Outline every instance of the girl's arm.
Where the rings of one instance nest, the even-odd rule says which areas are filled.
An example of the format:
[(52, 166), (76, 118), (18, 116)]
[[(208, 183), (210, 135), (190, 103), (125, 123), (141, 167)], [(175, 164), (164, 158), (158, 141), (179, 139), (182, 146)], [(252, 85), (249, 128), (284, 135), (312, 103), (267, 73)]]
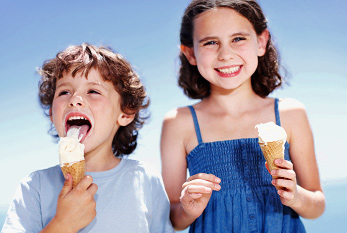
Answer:
[(281, 187), (286, 187), (286, 190), (278, 190), (282, 203), (290, 207), (298, 213), (302, 217), (311, 219), (318, 218), (324, 212), (325, 206), (325, 197), (321, 186), (316, 158), (314, 148), (313, 135), (304, 106), (300, 103), (293, 100), (285, 99), (280, 102), (280, 110), (282, 125), (288, 133), (288, 140), (290, 144), (290, 154), (292, 162), (281, 160), (277, 160), (277, 165), (284, 169), (274, 170), (272, 175), (283, 177), (273, 181), (273, 185)]
[(195, 219), (201, 215), (207, 204), (213, 190), (219, 190), (220, 188), (218, 178), (210, 174), (198, 174), (187, 179), (186, 146), (187, 138), (194, 134), (194, 125), (188, 108), (184, 108), (173, 111), (167, 114), (164, 120), (162, 129), (161, 142), (162, 176), (170, 202), (170, 219), (174, 228), (177, 230), (182, 230), (188, 227)]

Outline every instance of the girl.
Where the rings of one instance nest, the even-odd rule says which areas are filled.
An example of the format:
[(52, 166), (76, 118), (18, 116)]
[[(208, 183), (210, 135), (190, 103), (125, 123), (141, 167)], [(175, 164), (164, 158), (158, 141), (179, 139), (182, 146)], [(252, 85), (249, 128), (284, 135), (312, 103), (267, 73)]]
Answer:
[[(181, 46), (179, 84), (190, 98), (202, 100), (195, 105), (174, 110), (167, 114), (163, 123), (161, 143), (163, 178), (171, 204), (171, 221), (177, 230), (185, 229), (190, 225), (190, 232), (306, 232), (299, 216), (312, 219), (319, 217), (325, 209), (325, 199), (320, 182), (312, 134), (304, 106), (297, 101), (290, 99), (275, 99), (267, 97), (271, 92), (282, 84), (282, 78), (279, 72), (277, 53), (268, 30), (265, 16), (257, 2), (249, 0), (195, 0), (187, 7), (182, 20), (180, 35)], [(288, 136), (285, 146), (285, 160), (278, 159), (274, 162), (281, 168), (268, 173), (267, 165), (258, 144), (256, 124), (274, 121), (286, 130)], [(187, 179), (187, 166), (191, 176)]]

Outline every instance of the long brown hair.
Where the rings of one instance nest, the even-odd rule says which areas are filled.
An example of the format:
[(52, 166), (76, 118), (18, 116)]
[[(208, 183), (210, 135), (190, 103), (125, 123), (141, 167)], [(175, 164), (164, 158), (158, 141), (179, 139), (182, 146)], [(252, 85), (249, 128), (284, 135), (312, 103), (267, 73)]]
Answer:
[[(233, 9), (246, 18), (247, 18), (252, 25), (257, 35), (260, 35), (263, 31), (267, 29), (267, 21), (259, 4), (253, 0), (193, 0), (186, 9), (182, 18), (180, 34), (180, 43), (185, 46), (189, 47), (193, 47), (193, 42), (194, 20), (198, 15), (206, 11), (219, 7), (227, 7)], [(258, 66), (255, 72), (251, 77), (252, 88), (256, 94), (262, 97), (268, 96), (271, 92), (282, 84), (282, 77), (279, 72), (279, 58), (278, 53), (271, 38), (271, 34), (269, 32), (269, 39), (266, 48), (265, 56), (258, 57)], [(197, 68), (197, 67), (190, 64), (184, 54), (181, 51), (179, 57), (181, 63), (179, 73), (179, 78), (178, 82), (179, 86), (183, 88), (185, 94), (189, 97), (195, 99), (202, 99), (208, 97), (210, 94), (210, 83), (202, 77)]]

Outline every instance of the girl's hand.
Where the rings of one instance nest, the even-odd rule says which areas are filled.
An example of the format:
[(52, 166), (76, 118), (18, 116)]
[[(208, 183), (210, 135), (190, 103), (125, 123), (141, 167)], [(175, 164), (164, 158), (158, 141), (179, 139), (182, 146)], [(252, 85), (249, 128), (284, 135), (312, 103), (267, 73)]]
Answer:
[(205, 209), (213, 191), (219, 191), (222, 187), (218, 184), (222, 181), (219, 178), (211, 174), (199, 173), (188, 178), (186, 182), (182, 186), (182, 190), (180, 200), (182, 206), (187, 215), (191, 216), (195, 219), (199, 217)]
[(270, 173), (273, 177), (272, 184), (277, 188), (282, 204), (290, 207), (294, 205), (298, 198), (298, 192), (297, 187), (296, 174), (294, 170), (293, 169), (293, 164), (289, 161), (282, 159), (277, 159), (273, 162), (280, 168), (276, 170), (272, 170)]
[(96, 184), (92, 183), (93, 180), (91, 176), (85, 176), (72, 190), (72, 184), (73, 182), (71, 174), (66, 175), (67, 178), (61, 191), (58, 198), (56, 214), (52, 221), (55, 221), (51, 225), (55, 226), (56, 225), (60, 226), (60, 231), (63, 227), (69, 230), (65, 232), (76, 232), (81, 229), (85, 227), (95, 218), (96, 214), (96, 209), (95, 211), (96, 204), (94, 196), (98, 188)]

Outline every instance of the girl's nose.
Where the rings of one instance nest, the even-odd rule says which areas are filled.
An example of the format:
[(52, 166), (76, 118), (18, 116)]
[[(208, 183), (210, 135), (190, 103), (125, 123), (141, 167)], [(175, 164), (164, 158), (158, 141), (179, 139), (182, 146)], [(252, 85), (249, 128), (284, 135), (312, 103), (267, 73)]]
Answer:
[(71, 107), (78, 106), (83, 106), (84, 104), (83, 98), (82, 97), (78, 95), (74, 95), (70, 100), (69, 106)]
[(233, 50), (230, 45), (221, 45), (219, 49), (218, 56), (218, 58), (220, 61), (232, 59), (234, 56), (235, 55)]

